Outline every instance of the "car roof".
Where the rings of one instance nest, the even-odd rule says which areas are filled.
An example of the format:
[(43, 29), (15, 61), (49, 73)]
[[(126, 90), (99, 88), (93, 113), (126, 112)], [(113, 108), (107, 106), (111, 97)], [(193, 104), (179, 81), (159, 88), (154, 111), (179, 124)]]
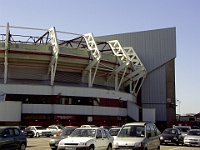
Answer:
[(143, 126), (147, 124), (154, 124), (151, 122), (130, 122), (132, 123), (127, 123), (124, 125), (139, 125)]
[(81, 125), (80, 128), (86, 128), (97, 127), (96, 125)]
[(113, 127), (115, 128), (110, 128), (110, 130), (119, 129), (121, 129), (121, 127)]
[(0, 126), (1, 129), (10, 128), (18, 128), (19, 130), (19, 127), (15, 126)]
[(96, 127), (80, 127), (75, 129), (99, 129), (104, 130), (104, 128)]
[(165, 129), (169, 129), (180, 130), (178, 128), (167, 128)]
[(175, 128), (191, 128), (191, 126), (172, 126)]
[(78, 128), (78, 126), (66, 126), (63, 128)]
[(191, 129), (188, 131), (200, 131), (200, 129)]

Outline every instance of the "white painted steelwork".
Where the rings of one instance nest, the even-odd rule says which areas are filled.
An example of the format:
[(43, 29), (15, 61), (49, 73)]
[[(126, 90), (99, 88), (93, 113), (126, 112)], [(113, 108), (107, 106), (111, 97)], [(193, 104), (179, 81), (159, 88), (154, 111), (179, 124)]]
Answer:
[[(89, 34), (86, 34), (83, 36), (87, 44), (87, 46), (90, 52), (90, 56), (92, 60), (89, 64), (85, 69), (86, 71), (83, 72), (83, 77), (85, 76), (88, 71), (89, 71), (88, 80), (89, 80), (88, 82), (88, 86), (91, 87), (92, 87), (95, 77), (97, 71), (101, 56), (100, 51), (99, 51), (93, 36), (92, 33), (87, 33)], [(96, 64), (95, 70), (93, 74), (93, 78), (92, 75), (92, 69)]]
[[(129, 83), (128, 83), (130, 86), (130, 92), (134, 94), (136, 97), (140, 89), (147, 74), (147, 73), (146, 69), (136, 53), (132, 47), (124, 47), (123, 49), (125, 50), (128, 56), (131, 63), (131, 67), (133, 68), (133, 71), (128, 74), (124, 79), (123, 83), (125, 83), (128, 79), (129, 81)], [(132, 82), (134, 82), (133, 85), (132, 87)]]
[(6, 30), (6, 35), (5, 46), (5, 50), (4, 65), (4, 81), (5, 85), (7, 82), (7, 78), (8, 70), (7, 72), (8, 64), (8, 56), (9, 42), (9, 23), (7, 23)]
[(51, 44), (53, 48), (51, 60), (49, 64), (49, 68), (48, 73), (48, 75), (51, 69), (51, 85), (55, 84), (53, 83), (55, 78), (55, 76), (57, 65), (58, 58), (59, 48), (57, 40), (57, 36), (56, 32), (55, 27), (53, 27), (49, 29), (49, 32), (51, 40)]
[[(115, 76), (115, 90), (119, 90), (120, 87), (123, 80), (128, 66), (130, 62), (130, 61), (126, 53), (120, 44), (118, 40), (114, 40), (112, 41), (108, 41), (108, 43), (112, 50), (115, 56), (117, 56), (118, 64), (120, 66), (116, 66), (114, 70)], [(118, 75), (119, 72), (121, 71), (124, 70), (123, 73), (123, 74), (120, 80), (120, 83), (118, 83), (119, 78)]]

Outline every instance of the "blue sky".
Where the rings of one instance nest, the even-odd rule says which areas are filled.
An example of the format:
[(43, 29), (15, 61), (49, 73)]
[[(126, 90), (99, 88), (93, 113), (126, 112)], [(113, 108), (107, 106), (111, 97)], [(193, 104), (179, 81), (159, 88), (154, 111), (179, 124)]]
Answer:
[[(177, 109), (178, 114), (180, 109), (180, 114), (193, 113), (200, 113), (200, 31), (200, 0), (83, 0), (36, 0), (32, 1), (22, 0), (0, 0), (0, 25), (6, 25), (7, 21), (12, 26), (18, 26), (48, 29), (55, 25), (56, 30), (83, 34), (91, 32), (96, 36), (97, 36), (131, 32), (135, 32), (172, 27), (176, 27), (177, 56), (175, 60), (176, 74), (176, 98), (181, 101)], [(26, 35), (32, 35), (32, 33), (28, 34), (24, 33)], [(0, 32), (2, 32), (2, 28), (0, 28)], [(22, 34), (24, 30), (19, 33)]]

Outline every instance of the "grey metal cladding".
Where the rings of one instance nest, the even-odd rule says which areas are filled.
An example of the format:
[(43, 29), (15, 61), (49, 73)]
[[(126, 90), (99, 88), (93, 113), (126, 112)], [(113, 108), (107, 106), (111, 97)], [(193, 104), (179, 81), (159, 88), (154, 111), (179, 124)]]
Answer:
[(144, 65), (148, 72), (150, 72), (156, 68), (163, 65), (164, 64), (170, 60), (176, 57), (176, 29), (174, 26), (173, 28), (169, 28), (153, 30), (148, 31), (136, 32), (119, 34), (104, 36), (97, 37), (96, 40), (100, 39), (101, 40), (105, 41), (114, 40), (119, 40), (119, 41), (122, 46), (123, 47), (127, 47), (132, 46), (135, 51)]
[(166, 113), (166, 104), (159, 105), (153, 104), (144, 104), (143, 106), (146, 108), (155, 108), (156, 112), (156, 120), (159, 121), (167, 121), (167, 116), (165, 115)]
[(165, 64), (176, 57), (176, 27), (171, 28), (167, 28), (147, 31), (139, 32), (127, 33), (98, 37), (97, 40), (100, 39), (105, 41), (114, 40), (118, 40), (123, 47), (127, 47), (132, 46), (135, 51), (147, 70), (148, 74), (142, 86), (142, 107), (147, 108), (156, 108), (156, 121), (167, 121), (166, 98), (166, 71)]
[(143, 84), (141, 92), (142, 92), (142, 107), (147, 108), (156, 108), (156, 120), (161, 121), (165, 121), (167, 120), (166, 109), (166, 72), (165, 65), (162, 66), (156, 69), (149, 74), (147, 76)]
[(149, 103), (154, 104), (166, 103), (166, 73), (165, 66), (163, 66), (158, 68), (149, 74), (147, 76), (143, 84), (142, 89), (142, 103)]

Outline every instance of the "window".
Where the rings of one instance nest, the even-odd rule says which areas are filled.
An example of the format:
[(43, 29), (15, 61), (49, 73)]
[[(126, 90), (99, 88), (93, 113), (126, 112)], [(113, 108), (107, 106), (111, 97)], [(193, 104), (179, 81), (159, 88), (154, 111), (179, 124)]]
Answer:
[(147, 137), (150, 133), (151, 135), (151, 129), (149, 125), (147, 125), (146, 127), (147, 133)]
[(20, 131), (18, 129), (14, 129), (14, 132), (16, 136), (20, 135)]
[(108, 138), (108, 135), (106, 130), (104, 130), (103, 134), (103, 138)]
[(97, 136), (98, 138), (102, 138), (102, 134), (100, 130), (97, 130)]
[(4, 134), (8, 136), (7, 137), (15, 136), (14, 135), (14, 133), (12, 129), (5, 129), (5, 130)]
[(150, 125), (151, 131), (151, 136), (156, 136), (156, 131), (154, 125)]

